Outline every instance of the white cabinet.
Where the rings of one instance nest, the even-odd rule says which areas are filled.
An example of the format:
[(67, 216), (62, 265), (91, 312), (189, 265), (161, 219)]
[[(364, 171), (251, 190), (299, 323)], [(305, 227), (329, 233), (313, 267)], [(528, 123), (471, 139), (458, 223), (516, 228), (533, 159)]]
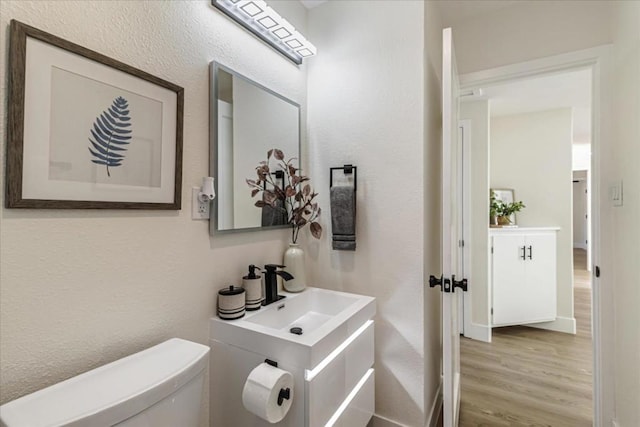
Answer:
[(557, 285), (556, 272), (556, 229), (498, 229), (491, 231), (491, 274), (493, 309), (492, 326), (503, 326), (534, 323), (555, 320), (556, 316)]

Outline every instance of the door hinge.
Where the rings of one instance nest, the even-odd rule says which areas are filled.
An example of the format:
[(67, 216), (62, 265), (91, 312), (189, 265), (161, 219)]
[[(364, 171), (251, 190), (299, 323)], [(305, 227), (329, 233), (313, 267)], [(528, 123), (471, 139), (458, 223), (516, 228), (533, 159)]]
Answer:
[(465, 245), (465, 244), (464, 240), (459, 240), (459, 247), (464, 247)]
[(598, 278), (600, 277), (600, 270), (599, 266), (595, 266), (595, 277)]

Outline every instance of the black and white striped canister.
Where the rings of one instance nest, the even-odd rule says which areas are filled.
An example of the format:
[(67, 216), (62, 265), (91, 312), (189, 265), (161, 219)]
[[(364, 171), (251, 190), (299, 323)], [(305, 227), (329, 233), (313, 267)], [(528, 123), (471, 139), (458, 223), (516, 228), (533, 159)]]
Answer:
[(234, 286), (230, 286), (230, 287), (222, 289), (218, 292), (218, 315), (221, 319), (230, 320), (239, 319), (245, 315), (245, 288)]

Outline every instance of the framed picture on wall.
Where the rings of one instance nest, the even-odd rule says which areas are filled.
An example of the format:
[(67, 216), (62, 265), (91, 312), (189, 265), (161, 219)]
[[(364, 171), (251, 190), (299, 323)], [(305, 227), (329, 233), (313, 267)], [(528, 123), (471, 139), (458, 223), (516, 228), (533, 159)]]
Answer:
[(7, 208), (181, 209), (183, 108), (184, 98), (183, 88), (101, 54), (19, 22), (12, 19), (10, 29), (9, 103), (7, 154)]

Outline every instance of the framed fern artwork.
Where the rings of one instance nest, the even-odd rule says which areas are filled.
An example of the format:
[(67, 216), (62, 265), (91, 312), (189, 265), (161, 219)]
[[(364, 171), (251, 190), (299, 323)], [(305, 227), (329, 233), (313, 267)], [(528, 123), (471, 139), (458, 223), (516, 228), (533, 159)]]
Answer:
[(9, 103), (7, 154), (7, 191), (6, 204), (8, 208), (181, 209), (182, 141), (184, 92), (183, 88), (96, 52), (13, 20), (10, 25)]

